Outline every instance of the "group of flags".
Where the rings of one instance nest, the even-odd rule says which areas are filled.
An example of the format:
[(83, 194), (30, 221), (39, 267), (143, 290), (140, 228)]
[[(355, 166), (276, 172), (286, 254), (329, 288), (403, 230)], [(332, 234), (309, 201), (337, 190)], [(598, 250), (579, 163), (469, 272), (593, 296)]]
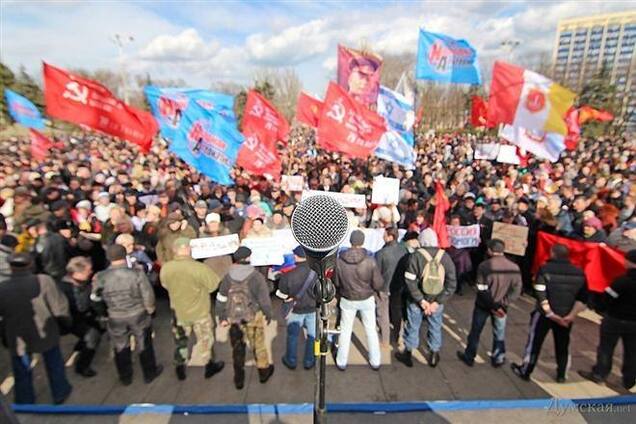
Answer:
[[(84, 126), (135, 143), (143, 153), (149, 151), (157, 131), (170, 143), (170, 150), (186, 162), (218, 183), (232, 185), (231, 170), (235, 163), (253, 175), (266, 175), (278, 180), (281, 174), (280, 147), (286, 145), (290, 127), (284, 116), (265, 98), (254, 90), (249, 91), (240, 127), (234, 111), (234, 96), (197, 89), (144, 87), (153, 114), (130, 106), (116, 97), (102, 84), (45, 63), (43, 67), (46, 113), (50, 116)], [(338, 45), (337, 81), (329, 83), (324, 101), (301, 92), (297, 103), (296, 120), (316, 129), (317, 145), (323, 149), (338, 152), (352, 158), (365, 158), (371, 155), (396, 163), (408, 169), (414, 167), (415, 159), (413, 129), (423, 110), (421, 105), (415, 117), (413, 93), (406, 89), (402, 78), (394, 91), (379, 84), (384, 60), (374, 53), (356, 50)], [(517, 146), (522, 158), (527, 151), (543, 159), (557, 162), (562, 150), (575, 148), (580, 136), (580, 125), (590, 120), (613, 120), (613, 114), (586, 106), (574, 109), (575, 94), (541, 75), (514, 65), (499, 61), (495, 63), (488, 102), (477, 95), (472, 98), (471, 124), (475, 127), (500, 127), (499, 135)], [(420, 29), (415, 78), (446, 83), (481, 84), (476, 50), (466, 41)], [(39, 110), (29, 100), (10, 90), (5, 90), (9, 111), (16, 122), (30, 128), (33, 158), (43, 158), (55, 144), (38, 131), (45, 127)]]

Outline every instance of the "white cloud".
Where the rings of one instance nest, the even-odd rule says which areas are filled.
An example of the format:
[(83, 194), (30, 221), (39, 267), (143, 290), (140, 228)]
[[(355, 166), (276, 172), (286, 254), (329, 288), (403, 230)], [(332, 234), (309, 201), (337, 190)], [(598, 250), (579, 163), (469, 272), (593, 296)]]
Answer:
[(269, 36), (261, 33), (252, 35), (247, 38), (245, 47), (252, 61), (257, 64), (270, 65), (279, 65), (285, 62), (288, 66), (297, 64), (324, 52), (329, 48), (330, 40), (329, 35), (326, 31), (326, 20), (318, 19), (296, 26), (291, 26), (277, 34)]
[(147, 45), (142, 49), (138, 56), (142, 59), (161, 62), (187, 60), (199, 61), (207, 59), (211, 57), (218, 51), (220, 44), (217, 40), (213, 40), (207, 43), (203, 41), (196, 29), (190, 28), (175, 36), (167, 35), (161, 35), (155, 38)]

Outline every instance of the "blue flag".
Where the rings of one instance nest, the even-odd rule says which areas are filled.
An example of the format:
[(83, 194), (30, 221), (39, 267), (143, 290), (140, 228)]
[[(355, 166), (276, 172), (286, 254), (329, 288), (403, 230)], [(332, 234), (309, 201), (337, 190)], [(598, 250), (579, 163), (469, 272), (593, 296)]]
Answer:
[(210, 111), (215, 111), (229, 121), (235, 123), (236, 119), (233, 111), (234, 97), (229, 95), (212, 92), (207, 90), (197, 89), (165, 88), (160, 88), (153, 86), (146, 86), (144, 91), (150, 105), (152, 112), (160, 127), (161, 136), (169, 140), (174, 140), (176, 130), (180, 127), (181, 120), (191, 106), (196, 105)]
[(465, 40), (457, 40), (445, 35), (432, 33), (420, 29), (418, 47), (416, 70), (416, 79), (422, 79), (450, 83), (481, 84), (481, 76), (478, 66), (476, 50)]
[(374, 153), (375, 156), (401, 165), (408, 169), (414, 168), (415, 158), (415, 153), (413, 149), (414, 141), (412, 130), (414, 122), (414, 111), (413, 104), (400, 94), (385, 87), (381, 86), (379, 93), (377, 107), (377, 112), (384, 117), (387, 123), (387, 130), (383, 135)]
[(179, 128), (174, 131), (174, 137), (170, 145), (170, 150), (187, 163), (214, 181), (224, 185), (229, 185), (233, 184), (230, 172), (236, 161), (239, 149), (245, 139), (237, 129), (235, 123), (228, 119), (221, 111), (204, 107), (195, 102), (190, 104), (181, 118)]
[(31, 101), (24, 97), (9, 89), (5, 89), (5, 96), (8, 107), (8, 111), (11, 117), (18, 123), (26, 127), (36, 129), (44, 129), (45, 125), (41, 115), (38, 109)]

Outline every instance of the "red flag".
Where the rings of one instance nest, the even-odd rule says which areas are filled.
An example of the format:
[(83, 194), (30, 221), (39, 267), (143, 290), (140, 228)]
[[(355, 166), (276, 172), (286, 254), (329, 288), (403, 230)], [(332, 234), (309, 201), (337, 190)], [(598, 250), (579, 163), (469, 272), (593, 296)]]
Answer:
[(381, 57), (372, 53), (359, 51), (338, 45), (338, 71), (337, 71), (338, 83), (353, 99), (368, 107), (376, 104), (379, 91), (380, 79), (383, 61)]
[(289, 125), (283, 115), (263, 96), (254, 90), (249, 90), (242, 118), (242, 127), (243, 131), (250, 130), (259, 134), (259, 140), (264, 143), (273, 145), (278, 141), (286, 142), (289, 130)]
[(301, 92), (299, 96), (297, 104), (296, 117), (297, 120), (314, 128), (317, 128), (319, 119), (323, 106), (323, 102), (313, 97)]
[(613, 114), (607, 111), (603, 110), (599, 110), (595, 109), (588, 105), (584, 105), (578, 109), (578, 123), (581, 125), (591, 120), (606, 122), (613, 120), (614, 118)]
[(419, 127), (420, 124), (423, 117), (423, 114), (424, 110), (423, 105), (420, 105), (417, 112), (414, 124), (415, 127)]
[(564, 139), (565, 145), (568, 150), (575, 150), (577, 145), (580, 140), (581, 129), (580, 127), (579, 110), (572, 106), (568, 111), (565, 117), (566, 126), (568, 131), (566, 136)]
[(80, 125), (85, 125), (91, 128), (129, 141), (139, 146), (143, 152), (148, 152), (152, 144), (152, 140), (158, 129), (158, 125), (150, 113), (132, 107), (117, 98), (105, 87), (99, 83), (44, 63), (43, 67), (44, 73), (46, 111), (51, 116)]
[(29, 133), (31, 144), (31, 153), (32, 157), (38, 161), (44, 161), (48, 156), (50, 149), (54, 147), (59, 147), (59, 143), (54, 143), (47, 137), (41, 133), (34, 129), (30, 129)]
[(570, 259), (573, 264), (583, 269), (585, 273), (589, 290), (597, 292), (603, 292), (611, 283), (615, 278), (625, 273), (624, 257), (625, 253), (617, 249), (610, 247), (603, 243), (588, 242), (575, 240), (542, 232), (538, 232), (535, 254), (535, 257), (532, 271), (536, 274), (538, 270), (550, 257), (550, 250), (553, 245), (559, 243), (567, 246), (570, 251)]
[(488, 111), (486, 103), (482, 97), (478, 96), (472, 96), (471, 119), (471, 125), (476, 128), (477, 127), (482, 127), (487, 125)]
[(332, 82), (329, 85), (317, 131), (317, 137), (319, 146), (327, 150), (341, 152), (353, 158), (366, 158), (374, 151), (386, 129), (384, 118), (352, 99), (343, 88)]
[(237, 165), (243, 168), (249, 173), (255, 175), (269, 175), (278, 180), (281, 174), (281, 162), (278, 151), (276, 149), (276, 144), (268, 144), (263, 141), (259, 133), (250, 129), (244, 129), (245, 140), (239, 151), (237, 158)]
[(516, 146), (516, 154), (519, 159), (519, 166), (522, 167), (527, 167), (528, 165), (528, 158), (529, 156), (527, 152), (519, 147), (520, 146)]
[(447, 230), (446, 215), (447, 212), (450, 208), (450, 203), (444, 192), (444, 188), (440, 182), (436, 181), (435, 207), (433, 223), (433, 229), (437, 235), (439, 247), (444, 249), (450, 247), (450, 243)]

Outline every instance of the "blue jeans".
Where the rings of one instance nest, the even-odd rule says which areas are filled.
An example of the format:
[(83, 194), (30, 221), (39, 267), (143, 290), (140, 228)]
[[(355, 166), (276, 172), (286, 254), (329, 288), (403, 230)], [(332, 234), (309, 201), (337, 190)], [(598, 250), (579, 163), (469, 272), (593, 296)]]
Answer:
[(506, 315), (502, 318), (495, 315), (488, 310), (475, 306), (472, 319), (471, 329), (468, 338), (468, 343), (465, 351), (465, 355), (468, 360), (474, 360), (476, 355), (480, 337), (482, 331), (488, 318), (490, 317), (492, 326), (493, 336), (493, 342), (491, 358), (492, 362), (496, 364), (500, 364), (504, 362), (505, 358), (505, 337)]
[(307, 338), (305, 342), (305, 347), (303, 365), (306, 369), (313, 366), (315, 362), (315, 358), (313, 350), (313, 346), (315, 338), (315, 331), (316, 315), (313, 311), (312, 313), (302, 314), (291, 313), (287, 320), (287, 346), (285, 359), (288, 364), (294, 368), (297, 364), (297, 348), (299, 335), (303, 327), (307, 330)]
[(365, 300), (353, 301), (342, 298), (340, 301), (341, 314), (339, 343), (336, 360), (337, 366), (341, 368), (345, 368), (347, 364), (348, 360), (353, 324), (358, 311), (360, 312), (362, 321), (367, 338), (367, 342), (369, 353), (369, 364), (375, 368), (380, 366), (381, 362), (379, 339), (376, 327), (376, 309), (375, 298), (372, 296)]
[[(54, 403), (61, 403), (70, 393), (72, 388), (65, 376), (65, 364), (59, 346), (55, 347), (42, 353), (45, 366)], [(15, 404), (31, 404), (35, 403), (35, 394), (32, 379), (32, 372), (30, 366), (32, 357), (29, 353), (22, 356), (12, 355), (12, 365), (15, 382)]]
[(428, 322), (427, 337), (427, 343), (429, 351), (434, 352), (440, 352), (442, 344), (442, 325), (444, 305), (440, 304), (436, 312), (429, 316), (425, 316), (424, 312), (418, 303), (409, 302), (407, 306), (407, 322), (404, 335), (405, 348), (409, 351), (416, 350), (419, 346), (420, 330), (424, 316)]

